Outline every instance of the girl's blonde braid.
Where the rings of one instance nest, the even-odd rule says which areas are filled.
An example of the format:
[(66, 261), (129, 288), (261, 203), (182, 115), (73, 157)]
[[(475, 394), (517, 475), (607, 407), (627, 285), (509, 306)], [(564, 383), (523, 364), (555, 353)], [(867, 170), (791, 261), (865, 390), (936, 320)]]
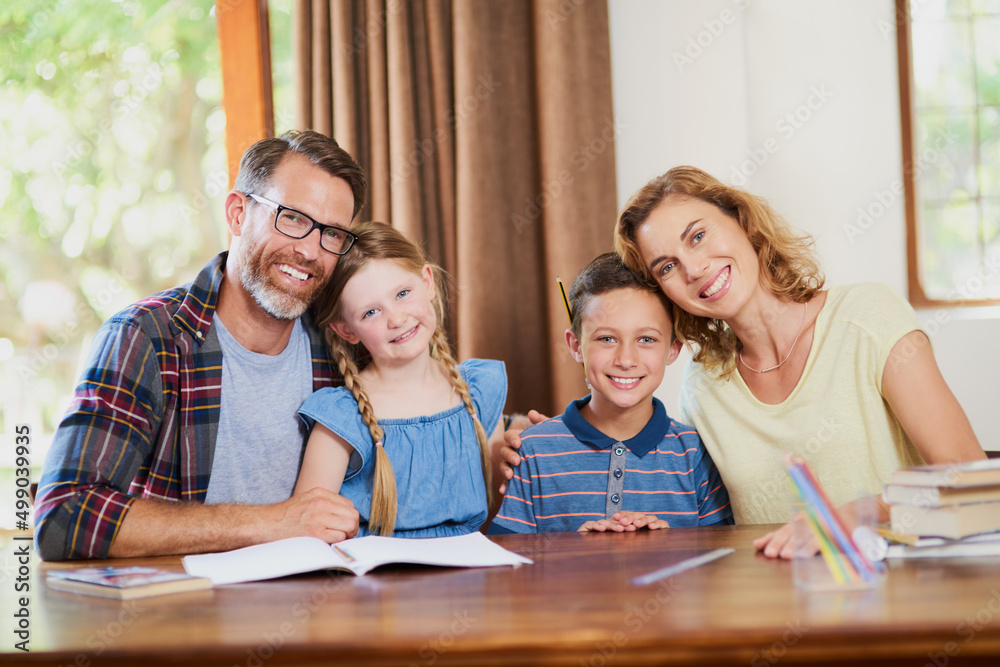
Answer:
[(384, 433), (378, 423), (369, 399), (361, 384), (357, 365), (353, 352), (353, 347), (337, 336), (329, 336), (328, 341), (331, 346), (346, 387), (350, 390), (357, 402), (362, 419), (368, 428), (375, 446), (375, 461), (371, 509), (369, 519), (369, 531), (390, 537), (393, 533), (397, 510), (397, 487), (391, 463), (383, 445)]
[(487, 508), (491, 507), (494, 499), (494, 491), (492, 481), (492, 468), (487, 435), (473, 404), (467, 383), (462, 378), (456, 362), (451, 353), (446, 334), (440, 325), (436, 330), (430, 342), (430, 354), (432, 358), (443, 363), (448, 373), (453, 389), (457, 391), (467, 411), (472, 417), (481, 455), (481, 465), (486, 488), (486, 494)]

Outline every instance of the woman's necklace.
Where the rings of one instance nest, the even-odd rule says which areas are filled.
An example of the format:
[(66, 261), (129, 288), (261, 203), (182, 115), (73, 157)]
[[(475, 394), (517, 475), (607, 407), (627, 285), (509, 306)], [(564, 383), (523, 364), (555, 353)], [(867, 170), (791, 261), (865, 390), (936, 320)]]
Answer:
[(765, 373), (775, 370), (784, 364), (789, 358), (804, 328), (806, 320), (806, 316), (808, 309), (808, 302), (804, 306), (802, 321), (800, 328), (788, 351), (785, 358), (775, 365), (764, 369), (756, 369), (748, 365), (743, 358), (742, 352), (738, 353), (738, 357), (743, 366), (749, 370), (756, 373)]

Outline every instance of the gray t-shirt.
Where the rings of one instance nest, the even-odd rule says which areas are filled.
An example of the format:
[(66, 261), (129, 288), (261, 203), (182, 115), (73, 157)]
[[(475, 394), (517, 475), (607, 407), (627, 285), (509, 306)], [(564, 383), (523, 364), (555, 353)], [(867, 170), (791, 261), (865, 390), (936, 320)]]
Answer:
[(206, 503), (270, 504), (289, 499), (294, 489), (307, 430), (296, 412), (313, 391), (310, 342), (300, 320), (296, 320), (287, 347), (277, 355), (258, 354), (247, 350), (230, 333), (215, 315), (212, 323), (217, 330), (223, 356), (220, 419)]

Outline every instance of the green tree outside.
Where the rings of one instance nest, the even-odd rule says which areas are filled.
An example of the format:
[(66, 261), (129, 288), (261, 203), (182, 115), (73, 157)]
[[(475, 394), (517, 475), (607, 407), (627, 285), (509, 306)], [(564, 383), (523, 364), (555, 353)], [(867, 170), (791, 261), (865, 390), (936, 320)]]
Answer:
[[(0, 9), (0, 146), (0, 300), (0, 433), (12, 435), (15, 422), (31, 424), (34, 445), (32, 465), (40, 466), (46, 442), (63, 415), (91, 335), (107, 317), (138, 298), (192, 279), (205, 262), (228, 245), (221, 209), (228, 188), (218, 42), (213, 0), (5, 0)], [(12, 463), (0, 458), (0, 469)]]

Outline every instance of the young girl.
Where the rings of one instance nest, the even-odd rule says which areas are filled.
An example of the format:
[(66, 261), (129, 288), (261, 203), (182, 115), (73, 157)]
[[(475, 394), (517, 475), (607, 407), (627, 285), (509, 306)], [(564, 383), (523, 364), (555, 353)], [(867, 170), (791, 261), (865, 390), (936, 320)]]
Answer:
[[(493, 500), (491, 443), (498, 448), (503, 441), (502, 412), (506, 397), (506, 376), (502, 362), (474, 359), (456, 365), (443, 328), (445, 305), (443, 271), (428, 263), (422, 251), (393, 228), (381, 223), (365, 223), (353, 229), (359, 238), (349, 252), (340, 258), (329, 285), (317, 301), (316, 314), (332, 355), (344, 379), (345, 387), (321, 389), (300, 407), (300, 415), (312, 427), (295, 491), (301, 493), (320, 486), (339, 493), (353, 502), (361, 517), (359, 536), (369, 533), (402, 537), (430, 537), (470, 533), (484, 525)], [(488, 439), (484, 424), (493, 432)]]

